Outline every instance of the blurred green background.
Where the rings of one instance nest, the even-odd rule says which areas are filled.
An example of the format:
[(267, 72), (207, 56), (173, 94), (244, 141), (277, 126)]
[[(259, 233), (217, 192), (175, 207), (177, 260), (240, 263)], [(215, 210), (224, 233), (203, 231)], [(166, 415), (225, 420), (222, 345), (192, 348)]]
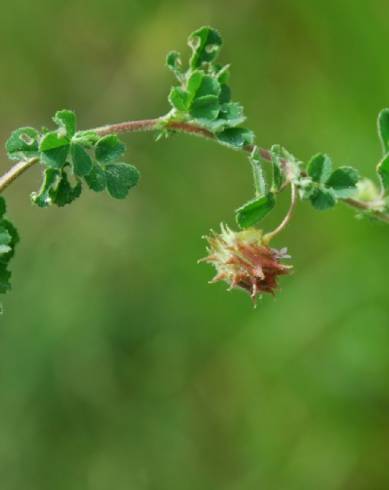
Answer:
[[(389, 488), (389, 374), (388, 227), (354, 219), (353, 211), (343, 206), (321, 215), (303, 203), (289, 228), (274, 245), (290, 247), (296, 274), (282, 280), (282, 290), (275, 300), (266, 296), (255, 311), (245, 293), (226, 293), (224, 285), (207, 286), (213, 272), (209, 266), (195, 264), (206, 250), (200, 236), (222, 221), (233, 223), (233, 210), (251, 195), (250, 169), (243, 155), (184, 135), (152, 144), (152, 135), (127, 135), (128, 161), (137, 165), (144, 175), (141, 184), (122, 202), (86, 191), (78, 202), (63, 209), (33, 209), (28, 196), (39, 184), (39, 168), (30, 171), (6, 192), (10, 213), (23, 237), (13, 264), (14, 291), (3, 299), (4, 314), (0, 319), (0, 490), (259, 490), (377, 490)], [(219, 27), (226, 41), (221, 60), (232, 63), (234, 99), (242, 102), (261, 146), (281, 143), (304, 160), (319, 150), (329, 152), (337, 164), (354, 164), (371, 178), (380, 150), (374, 122), (378, 111), (389, 103), (388, 0), (239, 0), (157, 1), (107, 0), (93, 1), (15, 0), (2, 3), (0, 38), (1, 141), (16, 127), (48, 125), (50, 116), (59, 108), (76, 109), (81, 129), (129, 119), (159, 116), (168, 110), (166, 96), (173, 78), (164, 66), (165, 53), (174, 48), (187, 53), (186, 36), (204, 23)], [(284, 214), (285, 201), (265, 226), (272, 227)], [(2, 173), (10, 166), (1, 150)]]

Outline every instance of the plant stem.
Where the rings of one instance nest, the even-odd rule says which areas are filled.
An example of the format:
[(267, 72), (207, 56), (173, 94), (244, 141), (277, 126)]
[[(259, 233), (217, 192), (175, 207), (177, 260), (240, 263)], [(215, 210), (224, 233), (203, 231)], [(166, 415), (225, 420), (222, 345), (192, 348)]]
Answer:
[(298, 200), (298, 196), (296, 186), (291, 182), (291, 201), (290, 206), (287, 213), (281, 223), (272, 231), (266, 234), (263, 238), (264, 242), (268, 243), (277, 235), (286, 228), (291, 219)]
[[(200, 127), (193, 123), (172, 121), (167, 120), (163, 117), (158, 118), (130, 121), (115, 124), (107, 125), (93, 129), (91, 130), (102, 136), (112, 134), (116, 134), (136, 132), (159, 131), (157, 130), (167, 129), (200, 137), (211, 140), (217, 141), (216, 135), (204, 128)], [(39, 157), (27, 160), (18, 162), (0, 178), (0, 193), (2, 193), (10, 184), (31, 167), (39, 162)], [(348, 205), (357, 209), (367, 211), (371, 211), (375, 218), (384, 222), (389, 223), (389, 214), (375, 209), (371, 203), (357, 200), (352, 198), (342, 199)], [(271, 154), (269, 150), (257, 147), (263, 160), (271, 163)], [(247, 145), (241, 149), (248, 153), (252, 152), (255, 146), (253, 145)]]

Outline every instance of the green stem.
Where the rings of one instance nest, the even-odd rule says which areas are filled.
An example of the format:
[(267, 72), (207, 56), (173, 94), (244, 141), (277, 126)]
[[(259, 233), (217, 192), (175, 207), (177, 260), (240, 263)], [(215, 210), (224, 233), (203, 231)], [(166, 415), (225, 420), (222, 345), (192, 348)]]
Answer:
[(291, 201), (290, 206), (287, 213), (281, 223), (272, 231), (266, 234), (263, 238), (264, 242), (268, 243), (277, 235), (286, 228), (291, 219), (298, 200), (298, 196), (296, 186), (291, 182)]
[[(217, 141), (216, 135), (204, 128), (200, 127), (195, 124), (187, 122), (168, 121), (163, 117), (158, 118), (124, 122), (115, 124), (107, 125), (93, 129), (98, 135), (102, 136), (110, 134), (117, 134), (137, 132), (157, 131), (165, 128), (171, 130), (196, 136), (211, 140)], [(39, 158), (33, 158), (28, 160), (18, 162), (0, 178), (0, 194), (21, 175), (34, 165), (39, 162)], [(389, 214), (374, 209), (371, 203), (357, 200), (352, 198), (342, 200), (351, 207), (370, 212), (379, 220), (389, 223)], [(269, 150), (257, 147), (262, 159), (271, 163), (271, 154)], [(247, 145), (241, 150), (251, 154), (256, 145)]]

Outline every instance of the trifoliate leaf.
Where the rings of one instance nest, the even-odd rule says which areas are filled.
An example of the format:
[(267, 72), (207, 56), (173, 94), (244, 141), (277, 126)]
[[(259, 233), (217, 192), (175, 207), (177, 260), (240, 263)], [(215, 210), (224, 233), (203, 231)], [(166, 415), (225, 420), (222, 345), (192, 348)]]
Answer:
[(76, 132), (77, 124), (76, 114), (72, 111), (66, 110), (61, 110), (56, 113), (53, 119), (58, 126), (63, 129), (64, 135), (71, 139)]
[(378, 119), (378, 130), (381, 142), (382, 143), (383, 153), (385, 156), (389, 151), (389, 108), (387, 108), (382, 110), (379, 114)]
[(4, 215), (6, 211), (6, 202), (4, 198), (5, 197), (0, 196), (0, 217), (1, 219)]
[(50, 168), (46, 168), (44, 172), (44, 178), (40, 190), (31, 194), (31, 198), (33, 202), (37, 205), (42, 208), (47, 207), (52, 204), (52, 200), (50, 196), (50, 190), (55, 189), (58, 184), (60, 179), (61, 173), (58, 169)]
[(190, 102), (190, 98), (188, 93), (180, 87), (173, 87), (170, 92), (168, 98), (169, 102), (173, 108), (177, 110), (182, 112), (186, 112), (189, 108)]
[(222, 45), (222, 39), (219, 33), (213, 28), (205, 26), (192, 33), (189, 37), (188, 43), (193, 52), (192, 56), (190, 60), (190, 65), (193, 69), (198, 68), (205, 62), (211, 62), (215, 60), (219, 52)]
[(321, 183), (325, 183), (329, 178), (331, 174), (332, 170), (332, 164), (331, 160), (329, 156), (325, 154), (318, 154), (313, 156), (308, 165), (307, 171), (309, 175), (314, 182)]
[(5, 145), (8, 157), (13, 160), (23, 160), (32, 158), (38, 156), (39, 152), (39, 145), (38, 141), (39, 137), (39, 133), (34, 128), (28, 127), (23, 127), (25, 128), (20, 128), (14, 131), (6, 142)]
[(94, 163), (92, 169), (89, 174), (84, 177), (87, 184), (90, 189), (96, 192), (103, 191), (106, 187), (106, 177), (104, 169), (97, 163)]
[(219, 113), (220, 107), (218, 97), (214, 95), (209, 95), (198, 98), (196, 98), (192, 104), (190, 110), (190, 114), (193, 118), (198, 119), (210, 120), (212, 121), (216, 119)]
[(62, 207), (72, 202), (81, 195), (82, 188), (81, 181), (78, 180), (73, 187), (69, 181), (67, 173), (63, 170), (60, 175), (60, 179), (54, 190), (53, 187), (50, 191), (50, 196), (53, 204), (55, 204), (60, 207)]
[(321, 210), (326, 210), (331, 208), (335, 205), (337, 201), (335, 193), (332, 189), (324, 187), (316, 187), (313, 191), (310, 196), (310, 200), (312, 204), (316, 209)]
[(43, 163), (50, 167), (55, 169), (59, 169), (63, 167), (66, 162), (67, 157), (69, 152), (69, 139), (65, 136), (58, 134), (58, 132), (47, 132), (43, 137), (40, 143), (39, 148), (41, 155), (41, 159)]
[(112, 134), (103, 137), (97, 142), (95, 150), (95, 154), (96, 158), (100, 163), (107, 164), (112, 163), (118, 160), (125, 153), (126, 149), (126, 145), (120, 141), (117, 135)]
[(92, 159), (83, 146), (77, 143), (72, 143), (70, 148), (74, 172), (76, 176), (82, 177), (88, 175), (92, 169), (93, 165)]
[(217, 138), (223, 143), (236, 149), (240, 149), (247, 145), (253, 144), (254, 140), (254, 134), (251, 130), (244, 128), (228, 128), (216, 134)]
[(274, 207), (276, 202), (273, 193), (269, 193), (265, 195), (248, 202), (236, 210), (236, 220), (238, 225), (242, 228), (247, 228), (254, 225), (263, 219)]
[(105, 169), (107, 185), (107, 190), (111, 196), (118, 199), (122, 199), (126, 197), (130, 188), (134, 187), (138, 183), (140, 176), (138, 169), (132, 165), (124, 163), (110, 164)]
[(167, 56), (166, 59), (166, 64), (168, 67), (174, 74), (179, 81), (181, 81), (183, 77), (184, 73), (184, 71), (182, 66), (181, 55), (176, 51), (170, 51)]
[(346, 198), (350, 197), (354, 194), (356, 190), (356, 186), (360, 178), (359, 174), (354, 168), (345, 166), (344, 167), (340, 167), (333, 172), (327, 182), (326, 186), (331, 188), (334, 192), (337, 198)]
[(381, 180), (383, 187), (386, 191), (389, 190), (389, 154), (387, 154), (379, 163), (377, 166), (377, 171)]

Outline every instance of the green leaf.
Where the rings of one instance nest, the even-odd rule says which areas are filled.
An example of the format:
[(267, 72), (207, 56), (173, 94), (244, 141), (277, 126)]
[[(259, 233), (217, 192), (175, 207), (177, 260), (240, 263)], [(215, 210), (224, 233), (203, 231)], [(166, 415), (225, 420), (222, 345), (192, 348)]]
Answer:
[(191, 100), (202, 97), (208, 95), (214, 95), (219, 96), (221, 91), (220, 83), (213, 77), (204, 74), (203, 72), (196, 70), (191, 75), (188, 81), (187, 88), (189, 95)]
[(333, 190), (337, 198), (346, 198), (350, 197), (354, 194), (356, 190), (356, 186), (360, 178), (359, 174), (354, 168), (345, 166), (337, 169), (332, 173), (326, 184), (329, 187)]
[(62, 207), (72, 202), (81, 195), (82, 188), (81, 181), (78, 180), (73, 187), (69, 181), (67, 173), (63, 170), (61, 173), (60, 179), (58, 183), (55, 188), (50, 190), (50, 196), (53, 203), (60, 207)]
[(20, 160), (29, 159), (38, 156), (39, 152), (39, 145), (38, 141), (39, 137), (39, 133), (34, 128), (28, 127), (24, 127), (18, 129), (13, 132), (7, 141), (5, 145), (8, 157), (13, 160)]
[(389, 153), (389, 108), (387, 108), (382, 110), (379, 114), (378, 119), (378, 130), (380, 138), (382, 144), (383, 152), (384, 155), (388, 153)]
[(233, 148), (240, 149), (247, 145), (254, 144), (254, 134), (251, 130), (244, 128), (228, 128), (216, 134), (217, 138), (223, 143)]
[(120, 141), (117, 135), (112, 134), (103, 137), (97, 142), (95, 150), (95, 154), (96, 158), (99, 162), (103, 164), (107, 164), (112, 163), (116, 161), (125, 153), (126, 149), (126, 145)]
[(0, 254), (7, 254), (10, 250), (11, 252), (11, 246), (10, 246), (12, 238), (7, 228), (0, 224)]
[(321, 210), (326, 210), (331, 208), (335, 205), (337, 201), (335, 193), (332, 189), (324, 187), (318, 187), (313, 190), (310, 196), (310, 200), (312, 204), (316, 209)]
[(220, 107), (218, 97), (213, 95), (208, 95), (198, 98), (196, 98), (192, 104), (190, 110), (190, 115), (196, 119), (215, 120), (219, 113)]
[(272, 190), (275, 192), (279, 192), (284, 184), (285, 178), (283, 169), (282, 165), (283, 149), (280, 145), (273, 145), (270, 151), (271, 155), (273, 170), (273, 175)]
[(56, 188), (59, 182), (61, 175), (60, 171), (56, 169), (52, 168), (46, 168), (44, 172), (44, 178), (40, 190), (31, 194), (31, 198), (34, 203), (40, 207), (44, 208), (49, 206), (53, 203), (50, 195), (51, 190)]
[(93, 162), (91, 157), (83, 147), (82, 145), (75, 143), (71, 143), (71, 154), (74, 172), (76, 176), (82, 177), (88, 175), (91, 171), (93, 166)]
[(221, 92), (219, 98), (219, 100), (221, 104), (230, 102), (231, 100), (231, 91), (230, 87), (226, 84), (222, 83), (221, 86)]
[(184, 73), (184, 71), (182, 65), (181, 56), (179, 52), (175, 51), (170, 51), (167, 56), (166, 59), (166, 63), (167, 67), (171, 70), (179, 81), (181, 81), (183, 77)]
[(389, 154), (387, 154), (379, 163), (377, 166), (377, 171), (381, 180), (383, 188), (387, 191), (389, 190)]
[(6, 212), (6, 202), (3, 196), (0, 196), (0, 218), (2, 218)]
[(219, 52), (222, 45), (222, 39), (219, 33), (214, 29), (208, 26), (204, 26), (194, 32), (189, 36), (188, 43), (193, 52), (190, 62), (190, 66), (194, 69), (200, 67), (205, 62), (209, 63), (214, 61), (218, 55)]
[(18, 232), (14, 225), (8, 220), (4, 219), (3, 219), (1, 223), (3, 227), (7, 230), (11, 238), (9, 245), (11, 249), (7, 254), (2, 256), (2, 260), (3, 259), (8, 262), (12, 257), (14, 255), (15, 247), (20, 240)]
[(104, 169), (97, 163), (95, 163), (92, 168), (90, 173), (84, 177), (87, 184), (90, 189), (96, 192), (102, 192), (106, 187), (106, 177)]
[(76, 114), (72, 111), (66, 110), (62, 110), (55, 113), (53, 120), (58, 126), (64, 130), (64, 134), (70, 139), (73, 137), (76, 132), (77, 124)]
[(313, 156), (309, 163), (307, 168), (308, 174), (314, 182), (321, 183), (325, 183), (329, 178), (331, 174), (332, 170), (332, 162), (329, 156), (325, 154), (318, 154)]
[(113, 197), (118, 199), (122, 199), (126, 197), (128, 193), (130, 188), (134, 187), (138, 183), (140, 176), (140, 174), (137, 168), (131, 165), (124, 163), (119, 163), (115, 164), (107, 165), (105, 171), (106, 175), (107, 187), (109, 194)]
[(63, 167), (66, 162), (67, 157), (69, 152), (69, 139), (65, 136), (58, 134), (58, 132), (47, 132), (43, 137), (40, 143), (39, 148), (41, 155), (41, 159), (43, 163), (52, 168), (59, 169)]
[(88, 131), (80, 131), (76, 133), (72, 139), (72, 142), (80, 144), (85, 148), (89, 149), (95, 146), (95, 145), (101, 137), (95, 132), (86, 130)]
[(274, 207), (276, 202), (273, 193), (269, 193), (265, 195), (248, 202), (241, 207), (236, 211), (236, 220), (238, 225), (242, 228), (247, 228), (254, 225), (263, 219)]
[(266, 183), (264, 175), (263, 167), (262, 163), (263, 161), (258, 147), (255, 147), (249, 156), (249, 160), (252, 167), (254, 182), (255, 189), (258, 194), (262, 195), (266, 194)]
[(168, 98), (169, 102), (173, 108), (179, 111), (183, 112), (187, 112), (189, 108), (190, 102), (189, 94), (184, 90), (180, 87), (173, 87), (170, 92)]

